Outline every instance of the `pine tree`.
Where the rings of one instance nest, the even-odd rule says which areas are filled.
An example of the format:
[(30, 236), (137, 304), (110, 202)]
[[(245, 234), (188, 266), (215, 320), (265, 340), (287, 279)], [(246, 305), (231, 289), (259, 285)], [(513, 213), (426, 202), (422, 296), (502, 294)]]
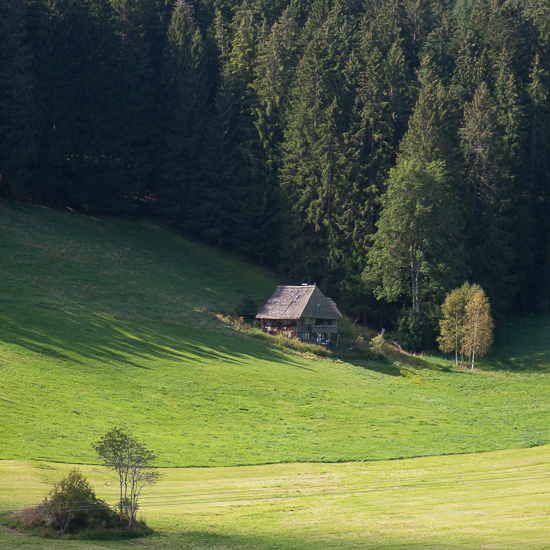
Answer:
[[(529, 103), (527, 109), (529, 121), (529, 161), (529, 178), (533, 196), (538, 198), (534, 205), (533, 212), (533, 219), (536, 224), (537, 242), (531, 247), (536, 254), (531, 265), (538, 265), (535, 273), (544, 298), (544, 310), (548, 313), (550, 306), (550, 212), (548, 206), (550, 201), (550, 80), (548, 72), (540, 64), (538, 56), (534, 59), (528, 91)], [(529, 290), (534, 294), (532, 286)]]
[(477, 0), (471, 14), (469, 27), (487, 58), (487, 67), (489, 71), (497, 65), (503, 54), (507, 57), (511, 72), (522, 80), (527, 76), (529, 68), (535, 36), (524, 14), (524, 10), (518, 3), (505, 0)]
[(406, 116), (408, 109), (406, 94), (407, 83), (403, 55), (398, 43), (391, 46), (385, 55), (372, 42), (372, 35), (369, 31), (365, 37), (361, 50), (361, 63), (364, 68), (360, 74), (350, 130), (346, 136), (348, 144), (347, 151), (349, 165), (349, 176), (354, 189), (354, 194), (350, 206), (355, 209), (353, 218), (356, 225), (354, 245), (363, 247), (368, 236), (373, 233), (376, 219), (376, 200), (380, 195), (389, 170), (395, 161), (400, 136), (398, 132), (398, 120)]
[(432, 12), (430, 3), (423, 0), (404, 0), (404, 3), (407, 15), (407, 27), (410, 34), (410, 54), (413, 65), (416, 65), (419, 54), (423, 47), (424, 42), (429, 34), (432, 30), (434, 24), (432, 20)]
[[(416, 316), (421, 316), (425, 305), (434, 306), (438, 301), (438, 297), (458, 278), (464, 275), (464, 243), (460, 217), (463, 193), (460, 187), (457, 136), (453, 126), (455, 118), (447, 91), (435, 76), (429, 56), (425, 54), (419, 76), (421, 90), (409, 123), (409, 128), (401, 143), (397, 165), (390, 174), (387, 193), (382, 200), (382, 208), (373, 247), (369, 254), (369, 265), (366, 270), (366, 279), (374, 286), (377, 297), (385, 297), (393, 301), (408, 297)], [(436, 226), (440, 229), (437, 237), (433, 232)], [(392, 245), (392, 238), (400, 244)], [(408, 262), (410, 269), (403, 271)]]
[[(536, 251), (534, 262), (538, 269), (529, 266), (530, 272), (536, 275), (538, 286), (542, 291), (544, 311), (550, 311), (550, 207), (550, 127), (550, 0), (531, 0), (528, 7), (528, 14), (538, 34), (536, 52), (531, 67), (527, 88), (528, 103), (526, 110), (528, 121), (528, 170), (531, 189), (534, 198), (533, 217), (535, 221), (536, 233), (531, 248)], [(531, 286), (531, 295), (535, 294)]]
[(404, 2), (396, 2), (393, 0), (365, 0), (364, 5), (364, 14), (362, 18), (362, 24), (366, 31), (371, 32), (373, 41), (379, 48), (383, 45), (391, 45), (405, 41), (407, 23), (407, 13)]
[(435, 3), (432, 6), (433, 17), (437, 22), (434, 29), (428, 34), (420, 54), (421, 64), (424, 57), (429, 57), (432, 69), (438, 80), (442, 82), (447, 87), (455, 69), (459, 46), (458, 33), (451, 10), (446, 0), (444, 0), (441, 4)]
[(462, 108), (468, 102), (472, 101), (476, 91), (482, 83), (490, 80), (489, 65), (486, 54), (481, 47), (478, 40), (472, 31), (468, 30), (465, 33), (458, 47), (458, 52), (456, 60), (456, 66), (451, 77), (453, 89), (458, 99), (459, 104)]
[(366, 255), (378, 216), (379, 208), (378, 200), (385, 188), (385, 184), (390, 168), (394, 165), (400, 139), (404, 130), (403, 122), (409, 117), (408, 84), (408, 73), (400, 39), (391, 44), (376, 41), (374, 37), (378, 35), (388, 40), (394, 37), (392, 33), (384, 34), (368, 17), (363, 21), (364, 35), (356, 56), (361, 69), (358, 75), (355, 99), (349, 131), (345, 134), (345, 176), (349, 183), (343, 208), (346, 214), (339, 224), (349, 236), (347, 240), (348, 251), (344, 260), (344, 270), (341, 295), (344, 304), (349, 304), (349, 309), (360, 315), (379, 308), (379, 304), (373, 302), (372, 294), (366, 290), (361, 275), (366, 267)]
[(453, 16), (456, 21), (458, 27), (463, 31), (469, 27), (470, 23), (470, 19), (473, 8), (477, 0), (457, 0), (454, 7), (453, 12)]
[(274, 261), (279, 242), (276, 225), (278, 210), (278, 199), (274, 177), (268, 172), (264, 158), (264, 150), (258, 140), (257, 127), (254, 115), (258, 100), (254, 86), (259, 28), (259, 20), (258, 5), (244, 2), (236, 12), (232, 22), (233, 29), (230, 54), (227, 59), (227, 89), (232, 94), (235, 105), (234, 117), (231, 122), (232, 126), (235, 167), (233, 179), (228, 188), (230, 200), (225, 205), (229, 224), (231, 245), (234, 250), (256, 258), (263, 262), (264, 257)]
[(457, 116), (452, 103), (453, 97), (437, 77), (430, 57), (425, 55), (419, 74), (418, 81), (420, 88), (420, 92), (410, 119), (408, 129), (400, 145), (400, 155), (409, 158), (413, 158), (423, 166), (436, 161), (443, 160), (451, 173), (456, 173), (459, 152), (456, 128)]
[(239, 153), (236, 136), (236, 122), (239, 106), (237, 97), (233, 89), (231, 78), (226, 68), (222, 68), (221, 82), (215, 98), (214, 112), (208, 121), (205, 152), (203, 159), (206, 178), (203, 191), (203, 198), (197, 211), (197, 218), (199, 222), (197, 229), (207, 241), (214, 240), (219, 246), (231, 243), (232, 235), (232, 214), (235, 208), (234, 191), (236, 187), (236, 176), (239, 166)]

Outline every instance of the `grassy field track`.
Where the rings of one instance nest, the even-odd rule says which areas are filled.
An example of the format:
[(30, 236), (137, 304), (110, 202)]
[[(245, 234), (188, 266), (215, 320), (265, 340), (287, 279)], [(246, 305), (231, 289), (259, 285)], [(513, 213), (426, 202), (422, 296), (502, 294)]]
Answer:
[[(513, 450), (467, 455), (365, 463), (323, 464), (296, 464), (227, 468), (191, 469), (167, 469), (163, 480), (144, 494), (141, 512), (158, 534), (151, 539), (126, 542), (46, 541), (0, 528), (0, 548), (88, 550), (106, 548), (146, 547), (155, 549), (210, 550), (247, 549), (261, 550), (360, 549), (525, 549), (533, 550), (549, 548), (550, 512), (550, 446), (523, 450)], [(69, 469), (69, 465), (2, 460), (0, 464), (0, 493), (4, 495), (3, 510), (39, 502), (48, 490), (48, 483), (57, 480)], [(100, 468), (85, 466), (84, 470), (99, 496), (112, 501), (116, 500), (116, 485), (111, 475)]]

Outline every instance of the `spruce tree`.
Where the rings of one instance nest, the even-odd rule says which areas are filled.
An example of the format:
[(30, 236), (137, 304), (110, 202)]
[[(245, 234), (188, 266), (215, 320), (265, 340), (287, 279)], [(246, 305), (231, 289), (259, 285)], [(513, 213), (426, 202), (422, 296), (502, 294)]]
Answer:
[(90, 56), (93, 25), (90, 16), (90, 5), (89, 1), (77, 2), (73, 0), (43, 0), (32, 4), (32, 29), (29, 34), (33, 45), (35, 71), (37, 82), (37, 119), (39, 150), (37, 157), (37, 167), (41, 174), (39, 199), (49, 204), (64, 205), (85, 209), (92, 195), (94, 175), (88, 162), (92, 130), (90, 122), (94, 100), (93, 87), (94, 65)]
[(198, 225), (197, 229), (207, 242), (213, 241), (220, 245), (231, 243), (232, 235), (232, 214), (235, 208), (235, 201), (234, 192), (236, 185), (236, 176), (239, 165), (239, 151), (237, 145), (237, 128), (236, 123), (239, 105), (237, 96), (234, 92), (231, 76), (226, 68), (222, 68), (221, 81), (215, 99), (214, 111), (208, 121), (206, 140), (206, 149), (203, 156), (204, 168), (206, 179), (204, 183), (203, 198), (197, 211)]
[(252, 86), (255, 94), (255, 101), (253, 106), (254, 118), (254, 123), (259, 140), (263, 149), (266, 166), (270, 176), (276, 176), (279, 165), (280, 145), (283, 139), (284, 119), (285, 108), (288, 101), (291, 83), (297, 58), (298, 42), (298, 29), (294, 16), (288, 7), (281, 17), (272, 27), (269, 33), (261, 37), (258, 47), (258, 53), (254, 70), (255, 76)]
[[(536, 53), (531, 64), (529, 79), (527, 85), (527, 96), (528, 100), (526, 111), (528, 122), (528, 174), (533, 195), (536, 199), (533, 210), (533, 216), (536, 226), (536, 238), (530, 247), (536, 251), (533, 264), (538, 268), (528, 267), (537, 278), (537, 285), (543, 298), (542, 305), (545, 312), (550, 311), (550, 207), (550, 138), (550, 0), (530, 0), (527, 13), (537, 32), (537, 44)], [(536, 294), (531, 287), (531, 295)]]

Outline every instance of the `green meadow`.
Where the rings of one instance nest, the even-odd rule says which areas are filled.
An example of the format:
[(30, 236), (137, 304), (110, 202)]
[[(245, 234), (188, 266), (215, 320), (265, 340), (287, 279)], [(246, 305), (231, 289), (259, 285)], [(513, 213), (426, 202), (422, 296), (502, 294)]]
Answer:
[[(155, 222), (123, 218), (94, 218), (25, 205), (0, 202), (0, 501), (2, 513), (39, 501), (72, 464), (82, 464), (101, 499), (115, 493), (111, 478), (100, 467), (90, 445), (112, 426), (126, 426), (159, 455), (158, 465), (165, 470), (164, 480), (144, 496), (142, 513), (159, 535), (134, 544), (162, 548), (543, 548), (548, 530), (548, 470), (550, 434), (550, 315), (511, 322), (498, 333), (494, 350), (474, 372), (454, 367), (451, 358), (425, 356), (415, 363), (320, 358), (264, 343), (206, 316), (203, 311), (230, 313), (240, 294), (264, 301), (281, 281), (270, 271), (225, 251), (203, 245)], [(130, 543), (47, 542), (2, 529), (0, 548), (118, 548)]]

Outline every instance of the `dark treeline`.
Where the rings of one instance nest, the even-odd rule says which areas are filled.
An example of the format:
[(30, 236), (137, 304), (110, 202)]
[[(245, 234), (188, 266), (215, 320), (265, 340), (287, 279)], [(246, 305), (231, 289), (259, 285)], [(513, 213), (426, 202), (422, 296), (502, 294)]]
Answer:
[(207, 241), (275, 265), (295, 282), (316, 282), (357, 318), (385, 323), (400, 314), (403, 324), (436, 317), (446, 292), (468, 280), (483, 286), (497, 315), (548, 308), (550, 283), (550, 0), (0, 0), (0, 192), (6, 197), (93, 213), (155, 214)]

